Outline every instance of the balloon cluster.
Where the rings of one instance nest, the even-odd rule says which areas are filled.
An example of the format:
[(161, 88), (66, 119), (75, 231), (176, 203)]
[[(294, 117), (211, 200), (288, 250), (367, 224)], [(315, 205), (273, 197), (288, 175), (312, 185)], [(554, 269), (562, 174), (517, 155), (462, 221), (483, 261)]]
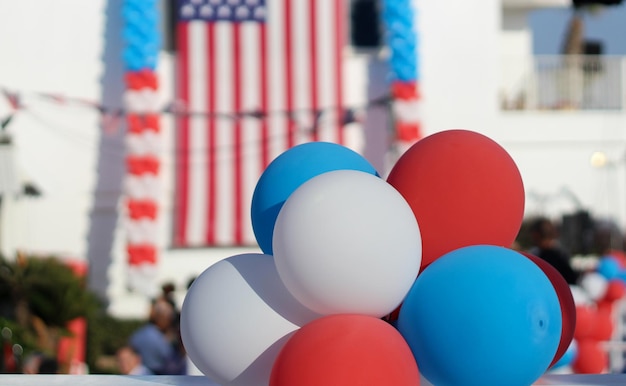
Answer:
[(160, 47), (160, 35), (158, 30), (159, 20), (159, 15), (156, 0), (125, 0), (122, 9), (122, 13), (125, 23), (123, 31), (124, 39), (127, 45), (123, 53), (123, 58), (127, 69), (131, 71), (139, 71), (146, 68), (154, 70), (157, 63), (157, 58)]
[[(234, 255), (209, 267), (195, 280), (186, 297), (181, 311), (181, 336), (190, 359), (208, 377), (223, 385), (419, 385), (421, 376), (435, 385), (530, 385), (564, 354), (571, 343), (573, 297), (562, 277), (527, 256), (510, 249), (523, 220), (524, 194), (521, 177), (513, 160), (504, 149), (486, 136), (466, 130), (447, 130), (417, 141), (398, 161), (385, 181), (362, 156), (340, 145), (320, 142), (308, 143), (291, 148), (272, 161), (259, 180), (252, 199), (251, 212), (253, 228), (262, 253)], [(397, 319), (387, 316), (396, 311)]]
[(385, 25), (387, 45), (390, 49), (389, 63), (394, 81), (407, 82), (415, 81), (419, 71), (417, 58), (418, 56), (416, 27), (414, 27), (415, 15), (415, 10), (410, 0), (390, 0), (382, 2), (382, 18)]
[(574, 373), (587, 374), (595, 374), (607, 371), (609, 364), (608, 352), (603, 346), (604, 342), (611, 340), (615, 329), (613, 315), (614, 304), (626, 295), (626, 284), (623, 278), (624, 260), (617, 252), (601, 257), (595, 269), (583, 274), (578, 285), (571, 287), (575, 300), (577, 317), (574, 338), (568, 352), (554, 367), (570, 366)]

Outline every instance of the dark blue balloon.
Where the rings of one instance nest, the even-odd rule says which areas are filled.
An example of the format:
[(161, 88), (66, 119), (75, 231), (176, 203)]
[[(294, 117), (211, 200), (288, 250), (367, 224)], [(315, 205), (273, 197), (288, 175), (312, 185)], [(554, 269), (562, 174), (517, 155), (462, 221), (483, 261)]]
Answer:
[(287, 198), (302, 184), (312, 178), (323, 173), (335, 170), (355, 170), (378, 175), (374, 167), (362, 156), (356, 152), (342, 145), (326, 142), (312, 142), (299, 145), (287, 150), (271, 162), (258, 180), (251, 202), (251, 217), (253, 229), (257, 242), (264, 253), (273, 255), (272, 240), (275, 222), (279, 212)]
[(478, 245), (457, 249), (439, 258), (419, 275), (404, 301), (398, 319), (398, 329), (411, 347), (421, 373), (433, 384), (455, 386), (529, 386), (545, 372), (553, 359), (560, 341), (562, 324), (560, 303), (551, 282), (539, 267), (523, 255), (506, 248), (487, 245)]

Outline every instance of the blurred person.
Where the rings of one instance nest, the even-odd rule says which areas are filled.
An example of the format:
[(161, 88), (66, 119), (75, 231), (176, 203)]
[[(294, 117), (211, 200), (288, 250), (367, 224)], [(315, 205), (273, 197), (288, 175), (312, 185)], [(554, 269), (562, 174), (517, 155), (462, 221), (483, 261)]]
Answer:
[(25, 358), (22, 372), (25, 374), (57, 374), (59, 369), (58, 361), (54, 358), (49, 356), (42, 353), (34, 353)]
[(186, 372), (186, 364), (184, 351), (181, 348), (178, 329), (175, 322), (176, 312), (173, 306), (168, 302), (162, 299), (157, 299), (152, 306), (148, 323), (140, 328), (132, 334), (129, 340), (129, 345), (141, 356), (143, 363), (153, 374), (160, 375), (184, 375)]
[(573, 269), (570, 263), (570, 257), (559, 244), (558, 239), (558, 231), (554, 223), (546, 217), (539, 217), (530, 224), (529, 230), (533, 246), (528, 252), (542, 259), (551, 265), (561, 274), (568, 284), (573, 285), (577, 285), (581, 275)]
[(130, 346), (124, 346), (117, 350), (116, 354), (116, 358), (120, 372), (126, 375), (151, 375), (153, 374), (147, 367), (143, 365), (142, 359), (139, 353)]
[(176, 288), (174, 283), (170, 282), (167, 282), (161, 286), (161, 291), (162, 291), (159, 299), (165, 300), (166, 301), (171, 304), (175, 311), (177, 312), (178, 310), (177, 304), (175, 298), (175, 292)]

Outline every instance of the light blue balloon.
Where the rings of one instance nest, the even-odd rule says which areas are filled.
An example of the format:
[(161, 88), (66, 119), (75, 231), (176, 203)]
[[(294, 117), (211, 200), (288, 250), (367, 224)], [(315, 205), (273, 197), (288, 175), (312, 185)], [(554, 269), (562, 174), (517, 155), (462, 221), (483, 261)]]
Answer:
[(603, 256), (599, 261), (597, 268), (597, 272), (606, 278), (606, 279), (611, 280), (617, 278), (621, 270), (620, 264), (619, 264), (618, 260), (611, 256)]
[(335, 170), (353, 170), (362, 171), (374, 175), (378, 175), (374, 167), (362, 156), (356, 152), (342, 145), (326, 142), (309, 142), (291, 148), (281, 154), (270, 163), (257, 182), (251, 203), (251, 219), (254, 233), (259, 246), (265, 254), (273, 255), (272, 240), (275, 222), (280, 210), (287, 199), (300, 185), (312, 178), (323, 173)]
[(621, 269), (617, 275), (616, 278), (620, 280), (625, 284), (626, 284), (626, 270)]
[(488, 245), (478, 245), (457, 249), (439, 258), (419, 275), (404, 301), (398, 319), (398, 329), (410, 346), (421, 373), (434, 385), (461, 386), (529, 386), (545, 372), (553, 359), (560, 341), (562, 324), (560, 303), (551, 282), (539, 267), (526, 257), (510, 249)]
[(551, 367), (551, 371), (565, 366), (571, 365), (576, 357), (577, 353), (577, 349), (576, 345), (572, 343), (568, 348), (561, 358)]

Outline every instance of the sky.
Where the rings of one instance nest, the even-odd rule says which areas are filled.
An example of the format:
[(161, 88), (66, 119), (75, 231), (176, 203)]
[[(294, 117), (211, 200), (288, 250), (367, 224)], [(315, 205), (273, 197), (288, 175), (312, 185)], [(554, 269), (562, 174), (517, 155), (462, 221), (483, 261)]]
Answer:
[[(585, 16), (585, 39), (599, 40), (604, 43), (604, 54), (609, 55), (626, 55), (626, 3), (616, 6), (605, 7), (599, 14)], [(559, 54), (563, 38), (572, 10), (565, 8), (555, 8), (535, 11), (530, 15), (530, 24), (533, 30), (533, 37), (534, 53), (540, 55)]]

